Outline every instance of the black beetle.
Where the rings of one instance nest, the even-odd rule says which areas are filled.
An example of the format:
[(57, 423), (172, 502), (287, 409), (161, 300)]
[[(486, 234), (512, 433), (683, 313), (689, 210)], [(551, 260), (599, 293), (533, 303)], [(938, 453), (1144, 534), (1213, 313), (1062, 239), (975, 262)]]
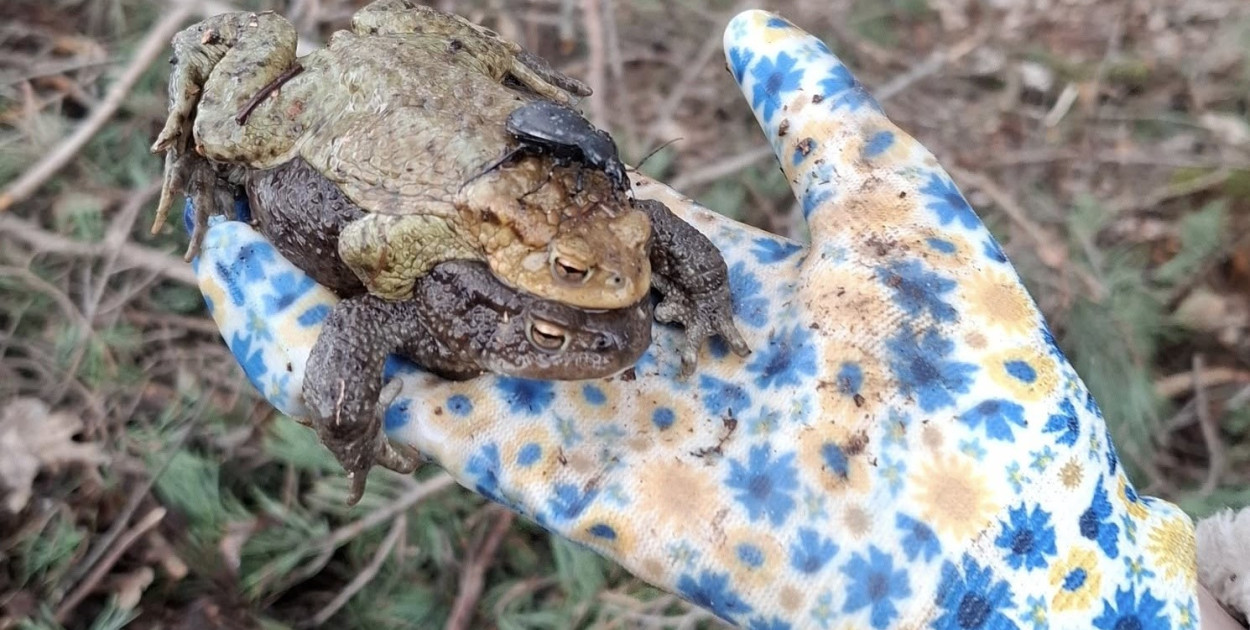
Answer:
[(490, 167), (488, 171), (505, 163), (522, 153), (551, 155), (561, 166), (577, 161), (602, 171), (619, 191), (628, 191), (629, 182), (615, 144), (609, 134), (595, 127), (578, 112), (570, 107), (549, 101), (537, 100), (526, 104), (511, 112), (506, 121), (506, 129), (520, 142), (520, 146)]

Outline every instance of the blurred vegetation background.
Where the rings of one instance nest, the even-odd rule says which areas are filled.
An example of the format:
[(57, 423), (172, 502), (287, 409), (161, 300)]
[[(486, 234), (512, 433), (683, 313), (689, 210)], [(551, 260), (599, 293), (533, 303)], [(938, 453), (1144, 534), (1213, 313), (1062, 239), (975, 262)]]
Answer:
[[(178, 229), (148, 235), (163, 165), (148, 149), (165, 116), (168, 42), (174, 30), (206, 15), (235, 9), (274, 10), (290, 17), (311, 45), (343, 26), (363, 0), (251, 0), (181, 3), (172, 0), (0, 0), (0, 345), (0, 628), (275, 628), (288, 627), (663, 628), (721, 627), (719, 622), (461, 489), (432, 468), (412, 477), (377, 474), (360, 508), (346, 510), (344, 475), (311, 434), (263, 404), (218, 336), (181, 256), (186, 236)], [(1250, 503), (1250, 155), (1250, 4), (1242, 0), (775, 0), (767, 6), (826, 39), (882, 103), (889, 115), (936, 154), (1000, 240), (1045, 312), (1065, 351), (1096, 394), (1140, 492), (1177, 501), (1195, 516)], [(795, 238), (804, 238), (785, 180), (724, 66), (720, 42), (725, 22), (752, 2), (632, 0), (482, 0), (436, 3), (514, 38), (596, 89), (584, 108), (596, 123), (612, 131), (630, 163), (672, 139), (642, 169), (731, 217)]]

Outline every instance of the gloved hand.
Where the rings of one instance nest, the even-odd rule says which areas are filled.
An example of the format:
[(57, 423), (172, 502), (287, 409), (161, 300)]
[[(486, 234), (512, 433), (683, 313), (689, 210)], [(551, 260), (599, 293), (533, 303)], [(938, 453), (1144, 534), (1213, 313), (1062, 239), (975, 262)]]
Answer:
[[(462, 484), (618, 561), (630, 572), (748, 628), (1197, 628), (1194, 535), (1190, 519), (1173, 505), (1137, 495), (1119, 464), (1096, 404), (1059, 349), (999, 246), (931, 154), (895, 126), (824, 44), (777, 16), (749, 10), (729, 23), (724, 40), (730, 68), (774, 148), (811, 229), (809, 248), (723, 218), (653, 181), (633, 175), (638, 197), (659, 199), (717, 243), (731, 271), (736, 317), (754, 353), (741, 359), (714, 343), (690, 380), (677, 380), (679, 331), (657, 325), (654, 343), (630, 378), (557, 383), (488, 376), (465, 382), (445, 382), (419, 371), (401, 370), (402, 392), (385, 417), (390, 437), (421, 449)], [(213, 226), (196, 268), (224, 337), (256, 386), (279, 410), (298, 416), (302, 366), (332, 299), (239, 222)]]

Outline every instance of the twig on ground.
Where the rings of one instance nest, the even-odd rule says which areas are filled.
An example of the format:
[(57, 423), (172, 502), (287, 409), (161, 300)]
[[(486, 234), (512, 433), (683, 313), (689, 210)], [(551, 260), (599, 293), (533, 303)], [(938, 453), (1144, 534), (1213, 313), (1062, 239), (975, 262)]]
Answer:
[[(303, 548), (317, 551), (317, 556), (313, 562), (296, 570), (285, 573), (286, 583), (294, 584), (315, 574), (330, 558), (336, 549), (366, 531), (396, 517), (419, 502), (455, 485), (455, 480), (447, 473), (440, 473), (413, 487), (392, 502), (372, 512), (366, 516), (341, 527), (318, 539), (307, 543)], [(277, 558), (255, 572), (259, 576), (276, 575), (282, 560)]]
[[(209, 16), (239, 10), (229, 3), (212, 0), (197, 3), (186, 0), (175, 0), (168, 3), (170, 8), (148, 31), (122, 75), (83, 123), (38, 162), (0, 193), (0, 213), (28, 198), (50, 178), (67, 165), (116, 112), (152, 62), (164, 52), (174, 34), (194, 15)], [(297, 42), (301, 54), (317, 47), (316, 43), (302, 35)]]
[(142, 502), (148, 495), (152, 488), (185, 444), (191, 434), (189, 423), (181, 429), (181, 433), (170, 442), (166, 457), (145, 481), (132, 489), (122, 509), (115, 517), (111, 526), (105, 533), (98, 537), (90, 551), (66, 576), (64, 583), (67, 585), (72, 584), (94, 567), (111, 547)]
[[(99, 311), (99, 307), (109, 287), (109, 279), (114, 273), (122, 247), (128, 239), (132, 228), (143, 206), (160, 191), (160, 181), (154, 181), (143, 190), (132, 196), (122, 209), (114, 218), (103, 240), (105, 251), (102, 257), (103, 263), (97, 277), (92, 275), (89, 267), (82, 270), (88, 295), (82, 306), (83, 320), (88, 325), (95, 322)], [(89, 348), (88, 344), (77, 344), (65, 363), (67, 373), (76, 374)], [(53, 390), (51, 395), (56, 398), (60, 397), (65, 389), (63, 385)], [(90, 336), (93, 331), (84, 329), (81, 333), (84, 338)], [(90, 286), (94, 280), (94, 291)]]
[(1094, 102), (1098, 102), (1096, 96), (1100, 93), (1111, 60), (1119, 57), (1122, 48), (1124, 36), (1124, 27), (1129, 9), (1128, 3), (1123, 3), (1117, 7), (1118, 11), (1110, 25), (1104, 52), (1096, 68), (1089, 87), (1089, 93), (1095, 96)]
[[(612, 630), (622, 627), (628, 622), (631, 627), (666, 628), (690, 628), (701, 622), (721, 623), (710, 612), (679, 600), (674, 596), (666, 595), (647, 602), (642, 602), (629, 595), (606, 591), (598, 595), (598, 600), (608, 606), (619, 610), (620, 614), (604, 626), (603, 630)], [(669, 615), (664, 614), (663, 610), (675, 604), (685, 609), (683, 613)]]
[(936, 73), (947, 65), (957, 61), (983, 44), (989, 37), (992, 31), (993, 22), (987, 21), (984, 25), (965, 38), (948, 47), (935, 50), (921, 62), (872, 91), (878, 102), (883, 102), (901, 93), (919, 81)]
[(606, 54), (605, 50), (603, 21), (601, 0), (582, 0), (583, 19), (586, 43), (588, 47), (588, 65), (587, 82), (593, 93), (587, 98), (591, 121), (597, 128), (606, 128), (607, 120), (604, 90), (605, 86)]
[(497, 617), (502, 616), (509, 605), (514, 601), (526, 595), (556, 585), (558, 580), (553, 576), (546, 577), (531, 577), (515, 584), (503, 592), (498, 599), (492, 609), (493, 614)]
[[(668, 126), (668, 122), (672, 119), (691, 87), (696, 84), (696, 79), (717, 54), (723, 51), (723, 35), (718, 29), (713, 28), (693, 58), (689, 63), (682, 64), (682, 71), (676, 80), (671, 83), (668, 94), (657, 108), (653, 118), (656, 122), (648, 125), (647, 142), (652, 143), (660, 140), (659, 133)], [(727, 14), (731, 16), (743, 11), (749, 4), (749, 0), (738, 0)], [(717, 25), (729, 20), (727, 19), (718, 21)]]
[(501, 508), (496, 510), (498, 515), (488, 535), (475, 550), (470, 550), (460, 576), (458, 592), (444, 630), (466, 630), (473, 618), (473, 613), (483, 590), (485, 573), (491, 564), (504, 537), (511, 527), (515, 516), (513, 512)]
[(81, 70), (105, 68), (116, 64), (115, 60), (83, 57), (77, 57), (60, 61), (43, 61), (37, 62), (5, 77), (6, 82), (17, 83), (41, 78), (58, 76)]
[[(107, 242), (95, 243), (82, 242), (62, 235), (44, 230), (36, 225), (18, 217), (0, 214), (0, 234), (7, 234), (26, 242), (41, 254), (57, 254), (91, 258), (95, 258), (108, 255), (114, 248)], [(125, 243), (119, 247), (117, 260), (131, 267), (140, 268), (157, 273), (169, 279), (193, 286), (197, 285), (196, 277), (190, 266), (182, 262), (179, 257), (151, 248)]]
[(1031, 148), (1017, 151), (1004, 152), (996, 156), (992, 163), (986, 165), (999, 168), (1064, 161), (1087, 162), (1093, 164), (1114, 164), (1122, 166), (1151, 166), (1169, 168), (1182, 168), (1213, 169), (1226, 168), (1233, 171), (1243, 171), (1250, 170), (1250, 161), (1238, 162), (1228, 158), (1220, 157), (1204, 159), (1166, 154), (1110, 149), (1098, 151), (1083, 151), (1075, 149)]
[(55, 286), (27, 268), (11, 266), (0, 266), (0, 277), (9, 277), (24, 283), (27, 287), (44, 295), (52, 300), (65, 316), (69, 320), (87, 336), (91, 336), (93, 332), (89, 324), (77, 307), (66, 293), (59, 287)]
[(1196, 411), (1202, 435), (1209, 454), (1209, 463), (1206, 477), (1199, 491), (1199, 495), (1205, 497), (1210, 495), (1218, 486), (1227, 466), (1226, 450), (1219, 433), (1219, 429), (1216, 419), (1212, 416), (1202, 376), (1204, 362), (1201, 354), (1195, 354), (1192, 361)]
[(1154, 383), (1154, 391), (1157, 396), (1164, 399), (1174, 399), (1190, 391), (1195, 387), (1199, 385), (1206, 388), (1215, 387), (1235, 383), (1250, 383), (1250, 372), (1226, 367), (1203, 368), (1200, 373), (1192, 370), (1170, 375), (1157, 379)]
[(701, 168), (683, 173), (673, 178), (669, 185), (673, 189), (680, 191), (685, 191), (692, 187), (717, 180), (749, 167), (774, 155), (773, 149), (769, 146), (762, 146), (712, 162)]
[[(617, 19), (617, 0), (601, 0), (604, 4), (603, 17), (603, 24), (606, 48), (607, 67), (610, 75), (610, 84), (615, 87), (614, 102), (620, 102), (619, 86), (626, 85), (624, 54), (622, 50)], [(629, 138), (636, 138), (640, 136), (635, 108), (629, 107), (614, 107), (610, 108), (616, 112), (615, 118), (616, 130)], [(654, 124), (648, 126), (654, 129)]]
[(1221, 168), (1212, 172), (1176, 183), (1168, 183), (1146, 193), (1139, 198), (1121, 201), (1110, 206), (1109, 210), (1114, 215), (1125, 214), (1131, 212), (1153, 208), (1173, 199), (1187, 196), (1206, 191), (1224, 184), (1231, 177), (1231, 170)]
[(1056, 127), (1068, 113), (1080, 94), (1080, 90), (1075, 83), (1069, 82), (1060, 93), (1054, 104), (1043, 118), (1042, 123), (1044, 127), (1048, 129)]
[(166, 510), (162, 507), (157, 507), (152, 510), (131, 529), (124, 534), (117, 543), (96, 567), (61, 604), (57, 609), (54, 616), (55, 621), (59, 624), (64, 624), (68, 616), (85, 597), (92, 591), (126, 551), (141, 537), (147, 532), (157, 526), (165, 516)]
[(616, 0), (602, 0), (605, 4), (603, 27), (606, 46), (607, 64), (614, 85), (622, 85), (624, 81), (624, 59), (620, 41), (618, 24), (616, 18)]
[(407, 517), (401, 512), (395, 519), (390, 530), (370, 561), (336, 596), (303, 625), (303, 627), (320, 627), (324, 624), (356, 594), (366, 586), (374, 578), (401, 538), (407, 527)]
[[(990, 29), (985, 27), (950, 47), (933, 53), (925, 60), (874, 91), (876, 101), (882, 103), (904, 91), (919, 80), (935, 73), (948, 64), (961, 58), (977, 48), (989, 37)], [(687, 191), (692, 187), (727, 177), (774, 155), (772, 147), (764, 146), (708, 163), (702, 168), (677, 175), (669, 184), (674, 190)], [(688, 72), (695, 72), (694, 67), (706, 63), (702, 56), (714, 54), (720, 47), (720, 37), (705, 44), (694, 64), (686, 68)], [(690, 81), (683, 80), (661, 107), (660, 114), (664, 114), (666, 108), (675, 108), (680, 101), (673, 98), (680, 97), (682, 86)]]
[[(559, 9), (555, 20), (555, 24), (557, 28), (560, 45), (563, 52), (570, 52), (575, 43), (575, 33), (574, 18), (576, 10), (576, 0), (558, 0)], [(534, 16), (535, 20), (539, 16)]]
[(440, 473), (415, 486), (389, 504), (378, 509), (367, 516), (335, 530), (315, 544), (315, 546), (338, 547), (354, 538), (364, 531), (377, 526), (393, 518), (423, 500), (455, 485), (455, 480), (447, 473)]
[(0, 196), (0, 213), (26, 199), (69, 162), (105, 124), (112, 117), (151, 63), (167, 48), (169, 41), (193, 13), (192, 2), (180, 2), (175, 4), (150, 29), (121, 77), (113, 84), (98, 108), (93, 109), (85, 121), (72, 133), (15, 181), (10, 184)]
[(1067, 265), (1067, 247), (1054, 236), (1030, 219), (1026, 209), (1019, 204), (1014, 197), (998, 186), (994, 181), (984, 174), (965, 170), (952, 166), (947, 169), (953, 177), (984, 192), (1012, 222), (1016, 224), (1033, 243), (1035, 252), (1041, 262), (1052, 269), (1072, 272), (1079, 278), (1093, 297), (1097, 299), (1104, 295), (1105, 290), (1097, 279), (1087, 272)]

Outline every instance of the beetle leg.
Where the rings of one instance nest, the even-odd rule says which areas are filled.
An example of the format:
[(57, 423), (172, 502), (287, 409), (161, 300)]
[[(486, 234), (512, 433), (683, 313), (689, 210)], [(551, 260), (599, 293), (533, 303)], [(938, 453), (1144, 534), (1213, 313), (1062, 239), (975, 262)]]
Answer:
[[(576, 172), (575, 183), (575, 194), (581, 194), (584, 190), (584, 175), (585, 171), (583, 166), (579, 164)], [(556, 166), (566, 168), (572, 165), (573, 161), (567, 157), (563, 156), (555, 159), (554, 161)]]

